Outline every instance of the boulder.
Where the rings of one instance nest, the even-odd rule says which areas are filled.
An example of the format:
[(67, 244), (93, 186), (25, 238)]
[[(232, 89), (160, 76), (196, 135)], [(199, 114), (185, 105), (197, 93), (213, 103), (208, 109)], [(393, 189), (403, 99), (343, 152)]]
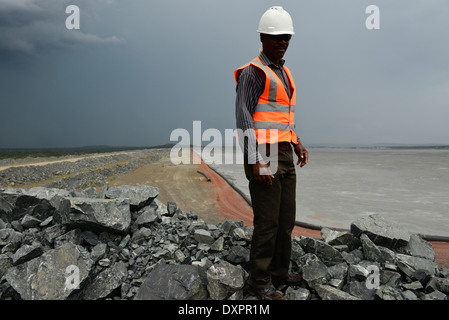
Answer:
[(204, 229), (196, 229), (194, 232), (194, 239), (200, 243), (211, 244), (212, 244), (216, 241), (215, 240), (209, 231)]
[(34, 242), (30, 245), (24, 244), (15, 252), (12, 258), (12, 261), (13, 265), (17, 265), (25, 262), (39, 256), (43, 253), (43, 248), (40, 242)]
[(76, 198), (66, 198), (69, 202), (69, 208), (61, 212), (61, 220), (62, 224), (74, 228), (91, 229), (95, 231), (106, 231), (118, 233), (126, 233), (131, 224), (131, 216), (129, 200), (125, 198), (111, 199)]
[(67, 243), (57, 249), (49, 250), (38, 257), (19, 265), (9, 268), (5, 274), (5, 278), (8, 282), (20, 295), (22, 299), (29, 300), (63, 300), (68, 298), (73, 292), (81, 287), (88, 276), (90, 271), (92, 262), (89, 258), (89, 255), (84, 248), (70, 243)]
[(201, 300), (207, 298), (207, 293), (204, 276), (202, 276), (200, 267), (189, 265), (157, 265), (150, 273), (140, 287), (135, 297), (135, 300)]
[(312, 253), (319, 257), (322, 262), (328, 266), (331, 266), (345, 261), (341, 253), (336, 249), (332, 246), (321, 240), (309, 237), (300, 240), (299, 243), (304, 250), (304, 251), (308, 253)]
[(220, 261), (219, 263), (211, 266), (207, 271), (207, 288), (211, 299), (216, 300), (224, 300), (228, 298), (236, 292), (242, 289), (245, 283), (245, 271), (239, 266), (235, 266), (225, 261)]
[(391, 248), (398, 248), (407, 245), (410, 239), (411, 233), (398, 224), (387, 220), (381, 214), (375, 214), (360, 218), (350, 224), (351, 233), (358, 237), (363, 233), (367, 235), (375, 244)]
[(108, 268), (99, 273), (88, 286), (87, 286), (82, 295), (83, 299), (88, 300), (95, 300), (102, 299), (107, 297), (116, 289), (122, 285), (128, 274), (127, 271), (127, 265), (122, 261), (118, 261)]
[(435, 253), (432, 244), (423, 239), (419, 236), (415, 234), (410, 235), (410, 240), (407, 245), (399, 249), (399, 251), (405, 254), (423, 258), (433, 261), (435, 261)]
[(378, 262), (382, 262), (384, 258), (382, 253), (380, 249), (372, 242), (366, 234), (361, 234), (360, 238), (360, 242), (361, 242), (364, 254), (365, 259)]
[(330, 276), (328, 268), (314, 253), (308, 253), (298, 259), (297, 262), (299, 264), (302, 271), (302, 278), (306, 281), (312, 285), (312, 283), (325, 283), (329, 280)]
[(333, 287), (332, 286), (323, 284), (323, 285), (319, 284), (314, 287), (314, 288), (322, 300), (360, 300), (360, 299), (346, 292)]
[(432, 275), (436, 275), (438, 272), (438, 266), (436, 262), (423, 258), (419, 257), (415, 257), (403, 254), (397, 254), (396, 256), (398, 268), (406, 275), (409, 277), (413, 277), (418, 269), (422, 269), (426, 270)]
[(109, 199), (114, 199), (125, 198), (129, 199), (129, 202), (131, 211), (136, 211), (149, 204), (157, 197), (159, 193), (159, 189), (155, 187), (149, 186), (129, 186), (125, 185), (123, 186), (114, 186), (109, 188), (105, 193), (105, 197)]

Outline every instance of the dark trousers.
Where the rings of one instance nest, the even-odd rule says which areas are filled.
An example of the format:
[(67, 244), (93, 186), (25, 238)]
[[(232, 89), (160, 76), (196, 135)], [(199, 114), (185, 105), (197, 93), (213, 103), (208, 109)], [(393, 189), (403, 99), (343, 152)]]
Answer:
[(258, 289), (272, 288), (272, 280), (282, 279), (287, 275), (289, 267), (291, 251), (291, 235), (296, 219), (296, 175), (291, 144), (285, 143), (278, 143), (277, 169), (272, 185), (263, 185), (253, 180), (252, 165), (245, 163), (245, 173), (248, 180), (254, 216), (254, 230), (251, 243), (250, 260), (250, 272), (249, 285)]

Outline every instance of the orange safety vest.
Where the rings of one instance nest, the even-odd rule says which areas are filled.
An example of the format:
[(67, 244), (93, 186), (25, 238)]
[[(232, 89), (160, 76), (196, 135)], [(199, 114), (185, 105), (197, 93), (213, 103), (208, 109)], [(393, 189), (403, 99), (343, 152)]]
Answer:
[[(297, 137), (294, 131), (294, 112), (296, 100), (296, 94), (295, 85), (289, 69), (283, 65), (283, 67), (288, 79), (292, 94), (290, 100), (282, 82), (270, 67), (264, 65), (258, 56), (249, 63), (235, 70), (234, 72), (236, 83), (242, 70), (250, 65), (257, 67), (265, 73), (265, 87), (263, 92), (259, 99), (253, 115), (254, 125), (257, 140), (259, 144), (267, 143), (290, 142), (297, 143)], [(277, 138), (270, 133), (271, 130), (277, 130)]]

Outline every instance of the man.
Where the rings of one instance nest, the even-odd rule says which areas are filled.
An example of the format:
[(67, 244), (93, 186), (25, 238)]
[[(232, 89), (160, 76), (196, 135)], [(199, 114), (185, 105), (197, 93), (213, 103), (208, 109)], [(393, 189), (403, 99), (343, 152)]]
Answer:
[(302, 281), (301, 276), (288, 274), (291, 251), (291, 235), (296, 219), (296, 175), (292, 148), (298, 157), (297, 163), (301, 168), (308, 163), (308, 153), (301, 143), (294, 130), (294, 106), (296, 98), (295, 85), (289, 70), (285, 67), (283, 57), (288, 47), (290, 39), (294, 32), (291, 16), (281, 7), (271, 7), (262, 16), (259, 23), (259, 30), (262, 49), (259, 55), (247, 65), (235, 70), (236, 87), (236, 118), (237, 128), (240, 133), (239, 142), (244, 151), (245, 165), (245, 173), (248, 180), (254, 215), (254, 228), (250, 256), (250, 274), (248, 291), (260, 299), (275, 300), (286, 300), (274, 289), (277, 284), (296, 285)]

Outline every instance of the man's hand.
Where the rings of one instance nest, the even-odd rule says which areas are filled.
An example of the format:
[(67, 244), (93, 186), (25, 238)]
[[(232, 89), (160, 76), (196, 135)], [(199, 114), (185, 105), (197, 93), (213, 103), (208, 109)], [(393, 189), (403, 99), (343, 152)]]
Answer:
[(269, 167), (265, 162), (261, 161), (260, 161), (253, 165), (253, 176), (255, 181), (262, 184), (267, 185), (271, 185), (274, 178), (274, 176), (271, 171)]
[(294, 150), (296, 154), (298, 157), (297, 165), (301, 165), (299, 166), (301, 167), (305, 166), (308, 162), (309, 155), (308, 157), (308, 152), (298, 139), (298, 144), (295, 144), (294, 146)]

